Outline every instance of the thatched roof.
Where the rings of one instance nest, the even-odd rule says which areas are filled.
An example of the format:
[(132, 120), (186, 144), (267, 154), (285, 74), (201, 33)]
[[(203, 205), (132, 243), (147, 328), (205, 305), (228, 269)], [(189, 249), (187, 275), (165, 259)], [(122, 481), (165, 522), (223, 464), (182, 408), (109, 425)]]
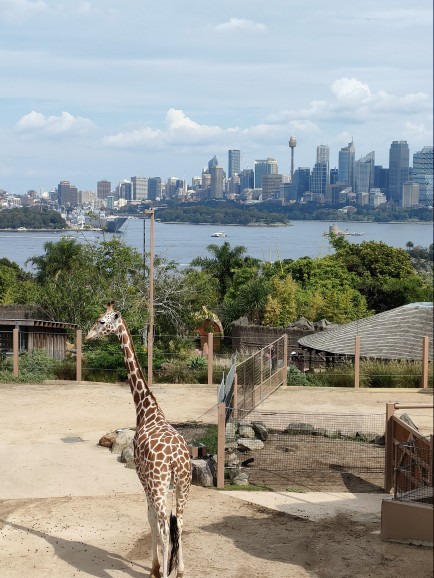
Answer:
[(420, 302), (406, 305), (334, 328), (309, 335), (298, 340), (299, 345), (305, 348), (332, 354), (354, 356), (355, 337), (360, 335), (360, 357), (384, 359), (397, 359), (418, 360), (422, 359), (423, 336), (429, 336), (429, 359), (433, 360), (433, 302)]

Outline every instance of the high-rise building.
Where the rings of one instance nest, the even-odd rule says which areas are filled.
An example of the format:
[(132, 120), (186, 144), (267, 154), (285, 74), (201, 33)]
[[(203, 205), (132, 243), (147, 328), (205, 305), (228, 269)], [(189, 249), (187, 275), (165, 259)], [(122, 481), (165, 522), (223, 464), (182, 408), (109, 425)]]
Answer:
[(132, 183), (130, 180), (124, 179), (124, 180), (119, 182), (118, 186), (116, 187), (117, 199), (121, 199), (127, 201), (135, 200), (133, 198), (133, 190)]
[(211, 168), (219, 165), (217, 157), (214, 154), (214, 156), (208, 163), (208, 172), (210, 172)]
[(389, 176), (388, 199), (394, 202), (398, 206), (402, 206), (402, 200), (403, 186), (409, 179), (409, 149), (407, 141), (393, 141), (390, 148), (389, 155)]
[(102, 180), (97, 182), (97, 198), (105, 200), (111, 193), (111, 182), (107, 180)]
[(339, 152), (338, 170), (339, 174), (339, 182), (345, 183), (347, 186), (354, 187), (355, 154), (355, 148), (352, 140), (347, 147), (343, 147)]
[(336, 184), (339, 180), (339, 172), (337, 168), (332, 168), (334, 169), (330, 169), (330, 175), (329, 182), (331, 185)]
[(385, 168), (381, 165), (374, 165), (374, 187), (380, 189), (384, 193), (386, 193), (388, 189), (388, 181), (389, 169)]
[(263, 175), (268, 174), (278, 174), (278, 164), (276, 160), (272, 158), (268, 158), (265, 160), (255, 160), (255, 169), (254, 167), (255, 175), (255, 182), (254, 184), (255, 188), (262, 188), (262, 179)]
[(58, 202), (60, 206), (69, 207), (75, 207), (80, 203), (78, 188), (72, 185), (71, 185), (69, 181), (61, 181), (58, 186), (57, 189)]
[(319, 194), (325, 194), (326, 188), (329, 183), (329, 165), (327, 161), (320, 161), (315, 164), (312, 171), (310, 175), (309, 190), (314, 193)]
[(274, 198), (279, 198), (279, 194), (280, 186), (283, 181), (283, 176), (280, 174), (265, 174), (262, 178), (262, 196), (263, 200)]
[(317, 151), (316, 162), (318, 163), (325, 162), (329, 163), (329, 146), (327, 145), (320, 145), (318, 146), (317, 147)]
[(236, 149), (232, 149), (228, 151), (228, 178), (232, 177), (236, 174), (240, 174), (240, 170), (241, 156), (240, 150)]
[(217, 165), (211, 167), (209, 172), (211, 176), (210, 189), (210, 197), (213, 199), (220, 199), (224, 197), (224, 187), (225, 175), (223, 167)]
[(433, 200), (433, 146), (425, 146), (419, 151), (413, 154), (413, 159), (412, 182), (419, 184), (419, 204), (426, 206), (433, 206)]
[(401, 205), (403, 208), (416, 207), (419, 205), (419, 184), (412, 182), (408, 182), (403, 184), (403, 188)]
[(356, 161), (355, 165), (354, 182), (354, 190), (356, 193), (365, 192), (369, 193), (370, 189), (374, 186), (374, 178), (375, 156), (375, 152), (371, 150), (371, 152)]
[(152, 200), (161, 199), (162, 195), (162, 182), (161, 177), (153, 177), (148, 179), (148, 199)]
[(294, 173), (291, 185), (292, 185), (290, 198), (285, 200), (292, 200), (299, 201), (309, 189), (310, 185), (310, 167), (298, 167), (294, 172)]
[(253, 189), (254, 187), (254, 173), (253, 169), (243, 169), (240, 174), (240, 192), (241, 192), (246, 189)]
[(143, 201), (148, 199), (148, 177), (131, 176), (132, 190), (132, 200)]

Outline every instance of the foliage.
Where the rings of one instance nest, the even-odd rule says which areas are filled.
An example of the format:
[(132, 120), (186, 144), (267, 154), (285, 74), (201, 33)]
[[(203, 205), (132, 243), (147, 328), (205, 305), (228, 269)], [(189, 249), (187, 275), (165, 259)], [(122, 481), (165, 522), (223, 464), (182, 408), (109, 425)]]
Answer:
[(218, 426), (214, 424), (207, 425), (207, 426), (205, 431), (198, 440), (194, 440), (203, 444), (207, 447), (209, 454), (213, 455), (217, 453), (218, 428)]
[(66, 222), (59, 212), (53, 210), (40, 207), (17, 207), (0, 212), (0, 229), (17, 229), (20, 227), (31, 229), (66, 229)]
[(287, 386), (302, 386), (307, 385), (308, 380), (304, 372), (303, 372), (298, 369), (293, 365), (288, 365), (287, 376)]
[(229, 242), (224, 242), (221, 246), (214, 244), (208, 245), (207, 250), (213, 257), (198, 257), (191, 261), (191, 266), (200, 268), (217, 280), (219, 289), (219, 299), (223, 300), (228, 290), (235, 275), (235, 271), (240, 268), (248, 262), (245, 257), (246, 249), (244, 246), (237, 246), (232, 249)]
[(181, 205), (175, 205), (168, 208), (161, 208), (158, 212), (159, 219), (165, 222), (184, 222), (200, 224), (225, 225), (236, 224), (240, 225), (286, 223), (288, 222), (288, 218), (284, 215), (275, 212), (265, 211), (261, 211), (254, 207), (249, 207), (229, 202), (218, 203), (210, 202), (208, 203), (184, 203)]
[(18, 377), (13, 377), (13, 358), (7, 358), (2, 361), (0, 367), (0, 382), (13, 383), (42, 383), (44, 380), (56, 378), (56, 366), (60, 363), (51, 357), (46, 350), (39, 349), (37, 350), (22, 352), (19, 359), (19, 373)]
[(270, 282), (270, 290), (265, 307), (264, 314), (263, 324), (269, 326), (282, 327), (287, 325), (297, 319), (297, 307), (296, 303), (297, 285), (290, 274), (283, 279), (275, 275)]

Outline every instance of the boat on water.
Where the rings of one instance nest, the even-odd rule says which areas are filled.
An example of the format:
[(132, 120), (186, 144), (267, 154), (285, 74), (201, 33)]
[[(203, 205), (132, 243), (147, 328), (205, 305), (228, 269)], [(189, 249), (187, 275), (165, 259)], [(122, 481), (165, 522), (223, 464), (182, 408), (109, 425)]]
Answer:
[(330, 235), (332, 234), (340, 236), (362, 236), (365, 234), (362, 232), (353, 232), (347, 229), (341, 230), (334, 224), (329, 227), (329, 232), (328, 234), (326, 233), (325, 235)]
[(228, 235), (223, 231), (219, 231), (214, 233), (210, 236), (213, 237), (227, 237)]
[(105, 231), (112, 233), (120, 232), (121, 227), (124, 225), (128, 218), (129, 217), (108, 216), (101, 218), (101, 228)]

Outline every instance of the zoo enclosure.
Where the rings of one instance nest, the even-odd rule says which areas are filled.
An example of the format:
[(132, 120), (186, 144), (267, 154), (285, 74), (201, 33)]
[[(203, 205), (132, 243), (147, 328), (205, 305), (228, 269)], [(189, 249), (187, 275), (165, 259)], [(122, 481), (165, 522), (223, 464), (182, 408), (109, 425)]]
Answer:
[(433, 408), (433, 404), (405, 405), (394, 403), (388, 403), (386, 407), (386, 452), (385, 475), (385, 490), (390, 492), (393, 488), (395, 499), (406, 501), (428, 501), (433, 499), (433, 493), (434, 465), (433, 461), (434, 441), (433, 435), (425, 436), (411, 425), (395, 414), (396, 409), (414, 409)]

